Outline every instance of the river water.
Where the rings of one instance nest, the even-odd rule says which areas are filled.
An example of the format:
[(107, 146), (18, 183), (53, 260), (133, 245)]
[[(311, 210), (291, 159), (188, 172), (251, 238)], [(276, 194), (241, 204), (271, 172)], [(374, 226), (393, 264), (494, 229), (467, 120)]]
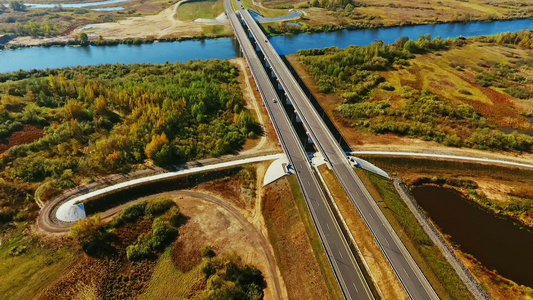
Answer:
[[(148, 63), (181, 62), (196, 59), (229, 59), (237, 56), (236, 45), (232, 38), (224, 38), (213, 40), (132, 45), (73, 47), (39, 47), (0, 51), (0, 72), (6, 72), (20, 70), (54, 68), (81, 65), (109, 64), (119, 63), (129, 64), (134, 63)], [(429, 33), (433, 36), (449, 37), (487, 35), (510, 31), (517, 31), (525, 29), (533, 29), (533, 19), (519, 20), (488, 22), (479, 22), (413, 26), (405, 27), (344, 31), (326, 33), (306, 34), (291, 36), (277, 36), (270, 39), (272, 44), (280, 54), (294, 54), (299, 49), (320, 48), (335, 46), (342, 48), (351, 45), (367, 45), (378, 39), (388, 43), (395, 42), (399, 37), (406, 36), (415, 39), (419, 36)]]
[(533, 266), (533, 233), (519, 227), (510, 218), (497, 216), (477, 204), (462, 197), (460, 193), (452, 189), (431, 186), (415, 187), (412, 192), (417, 201), (444, 233), (450, 235), (453, 242), (459, 245), (463, 251), (472, 255), (490, 270), (496, 270), (503, 276), (521, 284), (533, 287), (533, 278), (532, 274)]

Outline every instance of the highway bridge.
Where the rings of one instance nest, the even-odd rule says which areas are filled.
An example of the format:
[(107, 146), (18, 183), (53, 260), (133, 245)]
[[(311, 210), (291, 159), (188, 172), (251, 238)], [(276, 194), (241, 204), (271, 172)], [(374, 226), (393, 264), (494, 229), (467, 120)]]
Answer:
[[(226, 9), (236, 36), (240, 43), (251, 70), (255, 73), (263, 73), (264, 69), (260, 62), (254, 62), (255, 58), (249, 51), (255, 52), (254, 48), (246, 45), (251, 41), (247, 34), (251, 34), (255, 44), (260, 50), (280, 85), (283, 89), (287, 98), (294, 106), (298, 115), (316, 146), (329, 164), (359, 212), (396, 273), (411, 299), (438, 299), (437, 295), (373, 199), (347, 160), (345, 154), (281, 58), (269, 42), (266, 36), (246, 9), (237, 1), (237, 9), (248, 31), (243, 30), (242, 25), (234, 13), (229, 0), (225, 0)], [(334, 255), (333, 266), (341, 287), (346, 298), (361, 299), (359, 295), (361, 288), (350, 286), (356, 281), (355, 275), (351, 275), (349, 271), (352, 267), (346, 267), (342, 264), (336, 268), (335, 263), (339, 258), (344, 262), (347, 255), (339, 253), (336, 257), (336, 249), (342, 249), (339, 240), (332, 244), (326, 239), (322, 239), (328, 255)], [(288, 149), (284, 146), (288, 156), (296, 160), (294, 167), (300, 172), (298, 177), (302, 190), (307, 197), (316, 197), (322, 194), (311, 171), (306, 162), (300, 161), (305, 158), (294, 149)], [(317, 228), (320, 234), (324, 235), (324, 225), (322, 219), (333, 219), (328, 209), (317, 210), (325, 204), (322, 195), (315, 205), (310, 206), (311, 213), (317, 222)], [(274, 122), (281, 139), (289, 128), (280, 129), (278, 123)], [(255, 77), (259, 87), (263, 88), (267, 79)], [(272, 106), (271, 100), (273, 95), (262, 95), (268, 106)], [(290, 145), (299, 148), (301, 152), (301, 145)], [(314, 200), (308, 200), (312, 205)], [(282, 106), (276, 106), (276, 110)]]
[(227, 14), (236, 36), (264, 102), (281, 144), (296, 175), (312, 218), (342, 292), (346, 299), (374, 299), (369, 287), (365, 280), (359, 267), (336, 221), (313, 171), (310, 161), (282, 105), (281, 100), (268, 75), (255, 49), (241, 23), (231, 6), (230, 0), (225, 0)]

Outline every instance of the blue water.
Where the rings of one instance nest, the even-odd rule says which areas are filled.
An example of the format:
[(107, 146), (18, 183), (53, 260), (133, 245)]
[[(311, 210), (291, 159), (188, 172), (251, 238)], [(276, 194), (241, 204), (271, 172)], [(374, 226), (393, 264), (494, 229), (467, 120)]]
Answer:
[(128, 64), (135, 63), (161, 63), (178, 61), (182, 62), (197, 59), (228, 59), (236, 57), (236, 51), (231, 38), (200, 41), (188, 41), (168, 43), (161, 43), (133, 45), (99, 46), (77, 47), (39, 47), (0, 51), (0, 72), (15, 71), (21, 69), (25, 70), (34, 69), (57, 68), (80, 65), (113, 64), (118, 63)]
[(415, 39), (428, 33), (433, 37), (441, 36), (443, 38), (453, 38), (461, 36), (467, 37), (485, 35), (491, 35), (504, 32), (513, 32), (528, 29), (533, 29), (533, 19), (485, 22), (456, 23), (448, 24), (424, 25), (401, 27), (358, 30), (346, 30), (334, 32), (324, 33), (303, 34), (288, 36), (280, 36), (272, 37), (270, 41), (276, 50), (282, 55), (295, 54), (298, 50), (305, 49), (322, 48), (334, 46), (341, 48), (347, 47), (351, 45), (357, 45), (361, 46), (368, 45), (375, 41), (380, 40), (386, 43), (393, 43), (399, 38), (403, 36), (407, 36), (411, 39)]
[[(123, 2), (130, 1), (128, 0), (107, 0), (105, 1), (94, 2), (78, 3), (64, 3), (66, 4), (61, 3), (62, 8), (78, 8), (94, 6), (105, 5), (113, 4)], [(25, 3), (26, 6), (30, 8), (54, 8), (58, 6), (58, 4), (45, 4), (29, 3)]]
[(105, 8), (100, 8), (92, 9), (90, 10), (97, 11), (117, 11), (124, 10), (124, 7), (109, 7)]
[[(148, 63), (181, 62), (196, 59), (229, 59), (237, 56), (235, 41), (229, 38), (212, 40), (146, 44), (133, 46), (129, 45), (108, 46), (70, 47), (56, 47), (46, 48), (42, 47), (0, 51), (0, 72), (6, 72), (20, 70), (66, 67), (80, 65), (92, 65), (108, 63)], [(525, 29), (533, 29), (533, 19), (507, 21), (462, 23), (431, 25), (425, 25), (397, 28), (388, 28), (365, 30), (342, 31), (329, 33), (303, 34), (292, 36), (279, 36), (269, 39), (273, 45), (280, 54), (295, 54), (299, 49), (321, 48), (333, 46), (341, 48), (351, 45), (367, 45), (377, 40), (381, 40), (387, 43), (392, 43), (402, 36), (407, 36), (413, 39), (429, 33), (434, 37), (438, 36), (447, 37), (489, 35), (511, 31), (517, 31)]]

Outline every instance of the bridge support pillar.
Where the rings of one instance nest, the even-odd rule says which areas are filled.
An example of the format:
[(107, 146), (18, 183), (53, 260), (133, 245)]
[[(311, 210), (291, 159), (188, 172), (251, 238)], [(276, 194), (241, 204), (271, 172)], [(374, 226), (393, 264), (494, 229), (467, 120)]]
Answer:
[(314, 144), (314, 143), (310, 136), (309, 132), (306, 132), (307, 138), (307, 143), (310, 144)]
[(294, 119), (295, 119), (294, 121), (298, 123), (302, 123), (302, 121), (298, 115), (296, 111), (294, 111), (295, 116)]

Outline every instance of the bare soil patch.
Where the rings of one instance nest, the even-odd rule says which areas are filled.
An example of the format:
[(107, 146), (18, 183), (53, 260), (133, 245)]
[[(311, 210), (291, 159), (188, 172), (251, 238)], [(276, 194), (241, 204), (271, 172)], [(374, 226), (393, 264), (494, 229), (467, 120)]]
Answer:
[(22, 131), (18, 131), (13, 133), (9, 139), (7, 144), (0, 144), (0, 153), (7, 151), (10, 148), (17, 145), (27, 144), (32, 142), (44, 136), (44, 130), (39, 128), (32, 125), (25, 125)]

